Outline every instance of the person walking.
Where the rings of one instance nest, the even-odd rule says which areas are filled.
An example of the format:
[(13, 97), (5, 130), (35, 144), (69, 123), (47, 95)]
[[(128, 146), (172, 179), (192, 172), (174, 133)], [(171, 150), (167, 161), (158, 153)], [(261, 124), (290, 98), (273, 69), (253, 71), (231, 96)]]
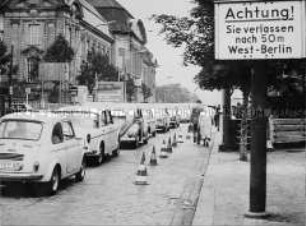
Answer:
[(199, 133), (199, 118), (200, 114), (203, 110), (202, 102), (199, 100), (196, 101), (196, 106), (193, 107), (191, 112), (190, 123), (191, 129), (193, 133), (193, 142), (199, 144), (200, 144)]
[(220, 128), (220, 113), (221, 115), (220, 110), (220, 105), (218, 105), (215, 111), (214, 119), (214, 123), (217, 129), (218, 132)]

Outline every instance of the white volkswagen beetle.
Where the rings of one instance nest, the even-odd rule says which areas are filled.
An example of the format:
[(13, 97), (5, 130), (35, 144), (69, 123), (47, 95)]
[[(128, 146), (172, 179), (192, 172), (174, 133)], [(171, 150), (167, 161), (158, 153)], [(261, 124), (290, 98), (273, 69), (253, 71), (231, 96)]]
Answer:
[(1, 118), (0, 123), (0, 182), (4, 184), (13, 181), (27, 183), (35, 183), (37, 188), (46, 187), (49, 195), (54, 194), (58, 191), (60, 180), (75, 175), (77, 181), (83, 181), (85, 174), (85, 169), (84, 152), (81, 139), (76, 137), (72, 123), (64, 117), (49, 113), (33, 112), (17, 113), (9, 114)]

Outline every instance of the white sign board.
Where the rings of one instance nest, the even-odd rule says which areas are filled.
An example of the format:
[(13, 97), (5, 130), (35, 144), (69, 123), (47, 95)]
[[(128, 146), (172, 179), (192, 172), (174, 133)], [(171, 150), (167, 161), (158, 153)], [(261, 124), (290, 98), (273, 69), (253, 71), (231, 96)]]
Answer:
[(278, 0), (270, 1), (254, 1), (250, 0), (234, 1), (215, 1), (215, 55), (216, 59), (224, 60), (247, 59), (284, 59), (301, 58), (305, 57), (305, 17), (305, 0), (300, 0), (282, 1)]
[(95, 101), (100, 102), (124, 102), (125, 100), (125, 86), (123, 82), (98, 82), (96, 97)]

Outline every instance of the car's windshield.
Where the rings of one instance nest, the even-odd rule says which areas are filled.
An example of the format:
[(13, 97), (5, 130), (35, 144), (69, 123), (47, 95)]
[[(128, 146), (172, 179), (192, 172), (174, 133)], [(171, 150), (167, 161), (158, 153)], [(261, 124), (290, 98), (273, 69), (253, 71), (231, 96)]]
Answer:
[(16, 120), (10, 119), (12, 120), (6, 120), (1, 122), (0, 125), (0, 139), (12, 139), (31, 140), (39, 140), (41, 136), (43, 126), (41, 122), (32, 121), (20, 120)]

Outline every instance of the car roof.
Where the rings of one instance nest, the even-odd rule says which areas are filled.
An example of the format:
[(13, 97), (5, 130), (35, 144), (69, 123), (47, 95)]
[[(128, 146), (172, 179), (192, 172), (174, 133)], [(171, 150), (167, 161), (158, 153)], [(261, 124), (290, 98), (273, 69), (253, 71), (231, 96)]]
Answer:
[(71, 106), (63, 107), (58, 110), (55, 111), (76, 111), (92, 113), (97, 113), (107, 109), (106, 107), (102, 105), (98, 106), (94, 106), (87, 105), (83, 106)]
[(28, 111), (30, 112), (20, 112), (8, 114), (2, 117), (1, 120), (18, 120), (35, 121), (53, 124), (59, 121), (59, 120), (68, 119), (67, 117), (59, 115), (53, 114), (53, 113), (48, 111), (34, 112)]

